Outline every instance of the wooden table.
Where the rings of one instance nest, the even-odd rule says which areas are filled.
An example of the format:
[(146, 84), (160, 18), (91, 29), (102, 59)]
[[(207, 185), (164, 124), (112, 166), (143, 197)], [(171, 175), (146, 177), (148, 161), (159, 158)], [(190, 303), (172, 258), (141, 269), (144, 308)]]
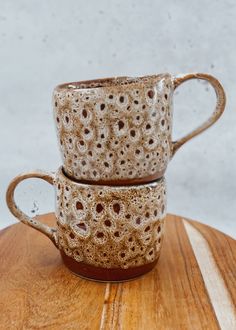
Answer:
[[(203, 224), (172, 215), (167, 215), (166, 228), (164, 243), (160, 259), (154, 270), (138, 279), (124, 283), (114, 284), (98, 283), (82, 279), (70, 273), (62, 263), (58, 250), (53, 245), (45, 236), (22, 224), (17, 224), (0, 231), (0, 329), (61, 329), (65, 330), (72, 329), (143, 329), (147, 330), (154, 329), (236, 329), (236, 241), (220, 232)], [(52, 224), (55, 215), (51, 214), (40, 217), (42, 221)]]

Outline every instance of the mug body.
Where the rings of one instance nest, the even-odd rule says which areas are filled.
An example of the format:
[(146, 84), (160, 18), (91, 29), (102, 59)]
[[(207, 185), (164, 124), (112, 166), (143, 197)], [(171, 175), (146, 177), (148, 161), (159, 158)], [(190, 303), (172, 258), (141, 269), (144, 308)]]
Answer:
[(166, 187), (164, 178), (149, 184), (129, 186), (106, 186), (82, 184), (71, 180), (64, 175), (62, 170), (59, 170), (55, 178), (56, 196), (57, 239), (62, 258), (66, 266), (73, 272), (83, 277), (101, 281), (122, 281), (137, 277), (151, 270), (158, 260), (163, 239), (163, 228), (166, 211)]
[(122, 77), (72, 83), (57, 86), (54, 91), (53, 98), (55, 122), (65, 173), (72, 178), (84, 182), (96, 182), (100, 184), (113, 184), (117, 185), (143, 183), (152, 181), (162, 177), (171, 156), (172, 102), (172, 96), (174, 88), (171, 74), (161, 74), (159, 75), (136, 78)]

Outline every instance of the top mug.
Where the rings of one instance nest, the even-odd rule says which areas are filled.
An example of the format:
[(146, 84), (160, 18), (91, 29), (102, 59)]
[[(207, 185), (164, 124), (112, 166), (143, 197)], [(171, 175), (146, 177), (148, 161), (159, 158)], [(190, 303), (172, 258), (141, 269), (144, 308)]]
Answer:
[[(57, 131), (63, 162), (63, 167), (66, 175), (79, 181), (89, 183), (119, 185), (146, 183), (162, 177), (167, 167), (169, 161), (175, 153), (184, 143), (205, 130), (218, 120), (225, 108), (225, 92), (217, 79), (207, 74), (198, 73), (174, 76), (167, 73), (136, 78), (124, 77), (109, 78), (63, 84), (56, 87), (53, 95), (54, 113)], [(176, 141), (172, 141), (172, 111), (173, 92), (180, 84), (191, 79), (200, 79), (208, 81), (215, 90), (217, 99), (216, 107), (211, 117), (200, 126), (182, 138)]]

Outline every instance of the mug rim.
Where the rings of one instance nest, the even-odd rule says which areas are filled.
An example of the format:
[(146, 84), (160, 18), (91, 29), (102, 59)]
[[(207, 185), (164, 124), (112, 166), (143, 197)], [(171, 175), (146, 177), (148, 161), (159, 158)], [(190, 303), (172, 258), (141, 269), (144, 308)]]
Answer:
[(74, 185), (82, 186), (87, 187), (92, 187), (100, 189), (102, 188), (111, 189), (126, 189), (124, 190), (133, 189), (138, 189), (151, 187), (155, 187), (159, 184), (163, 182), (165, 183), (165, 178), (163, 175), (162, 177), (150, 182), (142, 184), (143, 183), (139, 184), (121, 185), (108, 185), (104, 184), (88, 183), (80, 182), (74, 179), (69, 178), (65, 173), (63, 166), (60, 166), (56, 173), (55, 174), (56, 177), (62, 176), (66, 181), (70, 182)]
[(162, 78), (171, 77), (173, 76), (169, 73), (159, 73), (161, 74), (150, 75), (146, 75), (138, 77), (139, 76), (122, 76), (108, 77), (95, 79), (78, 81), (72, 82), (68, 82), (60, 84), (57, 85), (54, 90), (57, 91), (80, 91), (97, 89), (110, 88), (117, 86), (130, 86), (147, 83), (149, 81), (153, 82), (157, 79)]

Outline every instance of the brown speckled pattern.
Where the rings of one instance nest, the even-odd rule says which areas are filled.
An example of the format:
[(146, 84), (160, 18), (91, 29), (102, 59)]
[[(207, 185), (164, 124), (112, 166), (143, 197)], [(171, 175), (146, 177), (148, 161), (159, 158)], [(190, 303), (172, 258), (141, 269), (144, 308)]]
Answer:
[(126, 268), (138, 266), (153, 262), (158, 258), (162, 243), (164, 219), (166, 212), (166, 190), (164, 178), (156, 182), (150, 184), (133, 186), (116, 186), (118, 187), (81, 184), (71, 181), (59, 172), (55, 182), (57, 194), (57, 199), (56, 216), (58, 220), (58, 226), (57, 233), (59, 249), (62, 249), (68, 256), (72, 257), (79, 262), (81, 261), (94, 266), (108, 268)]
[[(163, 176), (169, 160), (183, 144), (204, 131), (215, 123), (224, 111), (226, 99), (224, 91), (218, 80), (213, 76), (203, 73), (193, 73), (175, 76), (168, 74), (162, 74), (137, 78), (119, 77), (65, 84), (54, 88), (54, 111), (58, 137), (65, 170), (69, 177), (84, 181), (99, 181), (99, 183), (119, 184), (142, 183), (149, 182)], [(176, 141), (171, 141), (172, 121), (172, 96), (175, 89), (183, 83), (192, 79), (201, 79), (210, 83), (216, 92), (217, 103), (214, 111), (210, 117), (198, 127)]]
[(70, 177), (80, 180), (113, 180), (143, 178), (165, 170), (171, 155), (172, 102), (173, 83), (170, 74), (168, 74), (136, 79), (124, 78), (97, 80), (93, 82), (84, 82), (68, 85), (61, 85), (54, 90), (54, 109), (55, 119), (65, 171)]

